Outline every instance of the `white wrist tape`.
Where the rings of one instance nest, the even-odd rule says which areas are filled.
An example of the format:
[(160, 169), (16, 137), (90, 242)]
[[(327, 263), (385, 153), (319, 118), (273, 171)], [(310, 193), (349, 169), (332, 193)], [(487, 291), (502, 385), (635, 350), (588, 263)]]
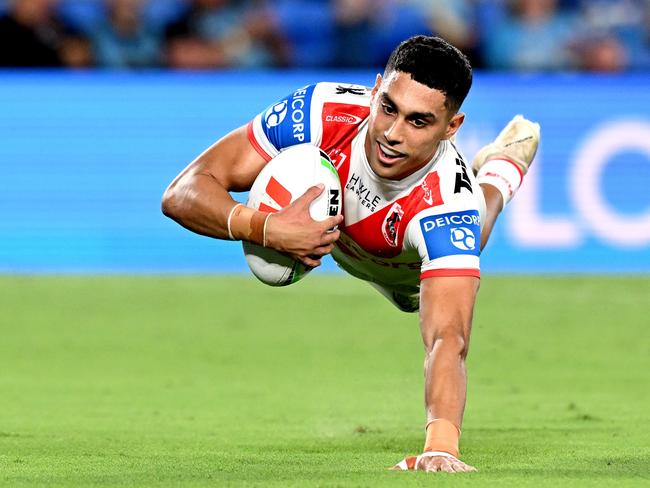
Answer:
[[(418, 465), (421, 459), (432, 457), (443, 457), (451, 459), (459, 462), (458, 458), (457, 458), (449, 453), (441, 451), (428, 451), (423, 453), (416, 457), (411, 469), (418, 470)], [(408, 471), (409, 469), (409, 464), (407, 460), (413, 460), (413, 457), (409, 456), (398, 463), (394, 468), (398, 468), (399, 470)]]
[(239, 206), (243, 206), (243, 204), (241, 203), (237, 203), (231, 210), (228, 216), (227, 221), (227, 225), (228, 235), (230, 240), (235, 240), (235, 238), (232, 233), (231, 226), (231, 222), (234, 212)]
[(409, 470), (407, 463), (406, 458), (405, 458), (396, 465), (395, 464), (395, 468), (399, 468), (400, 470), (407, 471)]
[(417, 456), (414, 469), (417, 470), (421, 459), (432, 457), (443, 457), (452, 459), (458, 461), (458, 458), (449, 453), (440, 451), (427, 451)]
[(266, 247), (267, 245), (267, 237), (266, 239), (267, 225), (269, 220), (272, 214), (273, 213), (268, 213), (264, 221), (263, 232), (263, 247)]
[(504, 206), (510, 201), (522, 183), (522, 176), (521, 172), (514, 163), (504, 159), (494, 159), (486, 162), (480, 169), (477, 175), (477, 182), (480, 184), (489, 184), (495, 187), (502, 194)]

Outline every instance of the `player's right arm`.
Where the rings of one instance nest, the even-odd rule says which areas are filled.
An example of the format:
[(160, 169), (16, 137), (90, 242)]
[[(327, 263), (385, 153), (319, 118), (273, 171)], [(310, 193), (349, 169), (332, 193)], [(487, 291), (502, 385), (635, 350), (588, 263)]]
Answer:
[(247, 135), (247, 127), (243, 126), (226, 135), (192, 161), (172, 182), (163, 194), (162, 207), (163, 213), (188, 229), (199, 234), (220, 239), (230, 239), (229, 230), (233, 238), (267, 246), (286, 253), (309, 266), (318, 266), (322, 256), (331, 252), (333, 245), (340, 233), (327, 231), (339, 224), (342, 217), (338, 216), (319, 222), (312, 220), (308, 210), (310, 204), (323, 190), (314, 186), (288, 207), (269, 218), (268, 214), (238, 204), (230, 195), (230, 191), (246, 191), (250, 189), (255, 179), (267, 162), (254, 148)]
[(188, 229), (202, 235), (228, 240), (227, 219), (230, 211), (236, 204), (228, 191), (246, 191), (264, 166), (265, 161), (251, 146), (247, 140), (245, 127), (240, 127), (218, 141), (202, 153), (176, 176), (163, 194), (162, 209), (163, 213)]

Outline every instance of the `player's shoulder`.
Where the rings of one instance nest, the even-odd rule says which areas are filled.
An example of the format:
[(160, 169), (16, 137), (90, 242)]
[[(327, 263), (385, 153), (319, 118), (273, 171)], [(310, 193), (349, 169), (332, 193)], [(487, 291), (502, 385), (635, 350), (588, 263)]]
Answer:
[(310, 84), (297, 88), (288, 96), (279, 103), (286, 102), (290, 105), (294, 100), (299, 99), (309, 102), (312, 106), (327, 103), (351, 104), (356, 105), (369, 106), (372, 89), (373, 88), (358, 84), (323, 81)]
[(370, 98), (372, 89), (363, 85), (357, 84), (333, 82), (320, 82), (314, 85), (314, 92), (318, 99), (328, 102), (346, 104), (369, 105)]
[(295, 89), (288, 95), (271, 105), (253, 119), (249, 130), (251, 141), (259, 146), (268, 159), (289, 146), (302, 143), (309, 143), (319, 146), (325, 141), (333, 140), (338, 141), (351, 130), (355, 131), (368, 116), (371, 90), (362, 85), (328, 82), (320, 82)]
[(410, 192), (406, 204), (410, 210), (408, 222), (416, 222), (421, 223), (422, 219), (435, 219), (441, 216), (464, 215), (478, 216), (483, 213), (484, 203), (481, 190), (475, 178), (463, 156), (454, 143), (450, 141), (442, 141), (435, 163), (428, 173), (421, 178)]
[(472, 205), (480, 189), (472, 172), (470, 166), (456, 144), (448, 139), (440, 143), (444, 145), (441, 150), (440, 159), (436, 165), (436, 170), (439, 175), (440, 184), (440, 193), (445, 204), (460, 205)]
[(282, 101), (294, 98), (305, 98), (340, 102), (341, 103), (356, 103), (363, 104), (367, 100), (369, 101), (372, 92), (372, 88), (365, 85), (339, 82), (322, 81), (309, 84), (296, 88), (286, 97)]
[[(449, 232), (452, 232), (451, 241), (460, 231), (473, 236), (478, 241), (485, 214), (485, 201), (481, 190), (469, 166), (457, 146), (451, 141), (443, 141), (443, 147), (434, 171), (425, 178), (422, 185), (422, 194), (427, 196), (431, 205), (419, 205), (409, 225), (409, 241), (416, 245), (424, 241), (428, 249), (433, 242), (447, 242), (450, 238)], [(460, 249), (469, 253), (477, 253), (477, 247), (469, 246), (465, 249), (454, 244), (456, 249), (449, 248), (448, 251), (456, 252)]]
[(417, 248), (422, 253), (425, 249), (429, 260), (460, 254), (470, 254), (478, 257), (478, 248), (476, 244), (479, 240), (485, 205), (481, 190), (462, 155), (451, 141), (443, 141), (443, 146), (433, 170), (426, 175), (411, 196), (414, 200), (407, 225), (405, 240), (405, 246)]
[[(458, 201), (472, 197), (478, 187), (470, 168), (463, 156), (454, 143), (448, 140), (442, 140), (436, 153), (433, 162), (424, 173), (408, 182), (404, 189), (408, 195), (408, 199), (418, 202), (417, 206), (419, 210), (429, 207), (434, 208), (450, 204), (455, 205)], [(419, 202), (421, 199), (424, 203)]]

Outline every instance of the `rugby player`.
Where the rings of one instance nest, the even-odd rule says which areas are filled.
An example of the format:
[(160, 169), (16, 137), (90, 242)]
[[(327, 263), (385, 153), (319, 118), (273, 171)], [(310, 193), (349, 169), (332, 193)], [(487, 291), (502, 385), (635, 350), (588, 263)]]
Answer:
[[(420, 329), (425, 348), (425, 404), (427, 417), (423, 453), (399, 462), (394, 468), (452, 472), (474, 471), (473, 467), (459, 460), (459, 440), (466, 396), (466, 364), (474, 304), (479, 286), (479, 255), (501, 210), (517, 190), (535, 154), (539, 139), (539, 126), (517, 115), (493, 142), (479, 151), (470, 169), (453, 141), (466, 116), (458, 111), (472, 84), (472, 70), (464, 54), (438, 37), (415, 36), (398, 45), (372, 89), (356, 85), (323, 82), (298, 89), (256, 116), (250, 123), (227, 134), (194, 160), (175, 178), (163, 196), (163, 213), (194, 232), (220, 239), (246, 240), (282, 251), (309, 266), (319, 266), (322, 256), (331, 253), (337, 263), (347, 272), (370, 283), (402, 311), (419, 312)], [(323, 189), (316, 185), (282, 211), (272, 214), (251, 209), (234, 201), (228, 192), (248, 191), (265, 164), (286, 147), (301, 143), (315, 144), (329, 155), (338, 171), (343, 191), (343, 214), (316, 223), (308, 213), (309, 205)]]

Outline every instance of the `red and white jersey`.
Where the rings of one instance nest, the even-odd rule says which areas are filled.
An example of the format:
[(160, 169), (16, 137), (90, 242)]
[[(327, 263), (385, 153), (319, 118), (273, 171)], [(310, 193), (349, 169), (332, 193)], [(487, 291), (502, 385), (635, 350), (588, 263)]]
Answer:
[(400, 180), (391, 180), (379, 177), (370, 168), (364, 148), (368, 125), (370, 89), (360, 85), (319, 83), (299, 89), (255, 117), (248, 126), (249, 139), (259, 153), (268, 161), (286, 148), (296, 144), (307, 143), (315, 145), (328, 154), (338, 171), (343, 191), (343, 205), (344, 223), (340, 226), (341, 236), (332, 255), (340, 266), (354, 276), (393, 288), (418, 286), (420, 279), (432, 276), (479, 276), (480, 231), (485, 209), (483, 194), (455, 145), (449, 141), (442, 141), (430, 162), (416, 172)]

